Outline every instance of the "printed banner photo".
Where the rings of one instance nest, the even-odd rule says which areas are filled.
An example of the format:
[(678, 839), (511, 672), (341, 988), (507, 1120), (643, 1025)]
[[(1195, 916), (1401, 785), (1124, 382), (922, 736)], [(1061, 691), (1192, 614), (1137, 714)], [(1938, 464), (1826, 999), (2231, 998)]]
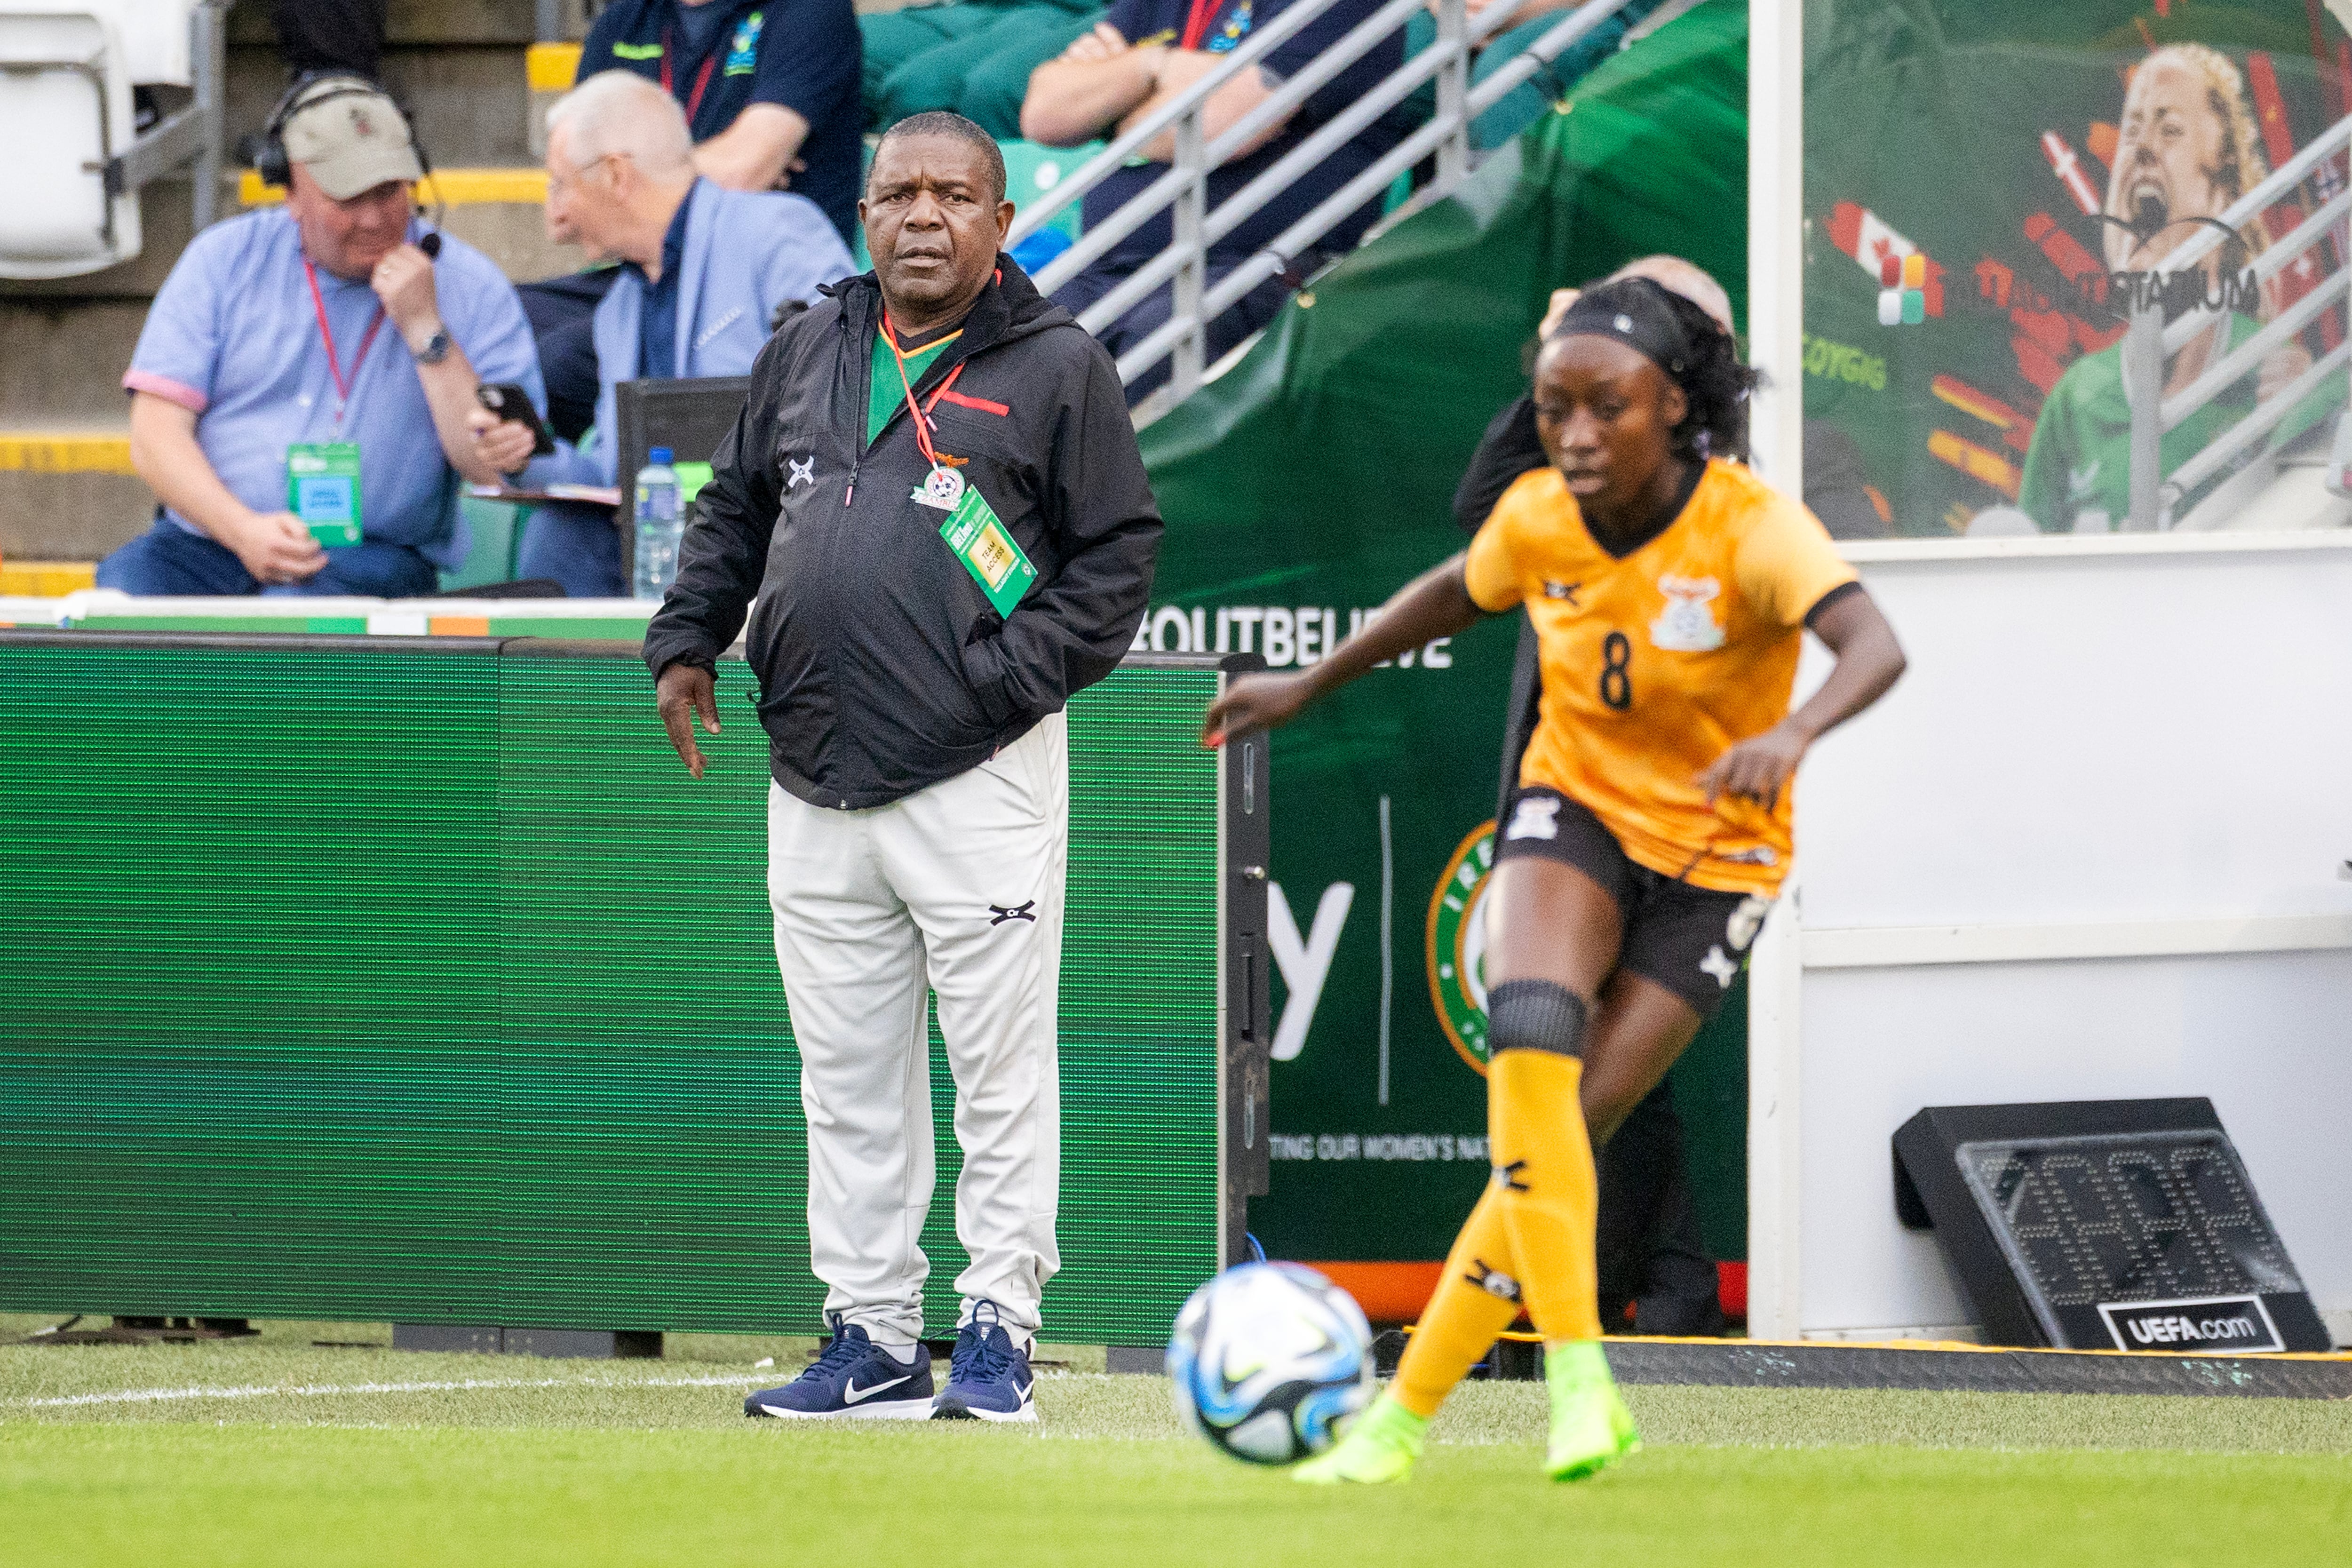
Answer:
[(2166, 497), (2168, 525), (2228, 528), (2258, 515), (2273, 527), (2352, 521), (2300, 458), (2324, 450), (2345, 396), (2342, 349), (2345, 223), (2315, 246), (2263, 258), (2347, 189), (2343, 153), (2326, 158), (2185, 275), (2166, 283), (2167, 258), (2347, 114), (2352, 40), (2324, 0), (1886, 0), (1874, 5), (1813, 0), (1807, 5), (1804, 368), (1808, 474), (1843, 474), (1850, 502), (1820, 508), (1836, 532), (1935, 537), (2116, 531), (2130, 516), (2129, 426), (2121, 342), (2132, 300), (2160, 298), (2168, 320), (2203, 303), (2216, 318), (2172, 358), (2163, 395), (2176, 400), (2266, 325), (2294, 313), (2300, 321), (2162, 438), (2161, 469), (2168, 479), (2276, 391), (2285, 416), (2242, 453)]

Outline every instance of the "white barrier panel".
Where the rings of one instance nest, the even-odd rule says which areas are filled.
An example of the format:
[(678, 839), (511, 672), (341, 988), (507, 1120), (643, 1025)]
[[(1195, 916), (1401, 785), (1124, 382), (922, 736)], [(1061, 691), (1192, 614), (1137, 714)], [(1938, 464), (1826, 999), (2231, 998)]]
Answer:
[[(1893, 1208), (1891, 1134), (1923, 1106), (2204, 1095), (2215, 1103), (2313, 1299), (2340, 1342), (2352, 1336), (2352, 1234), (2344, 1194), (2352, 1173), (2352, 535), (1979, 540), (1847, 546), (1909, 652), (1910, 673), (1877, 710), (1825, 741), (1806, 765), (1799, 798), (1798, 894), (1777, 910), (1756, 951), (1751, 1030), (1750, 1332), (1760, 1338), (1944, 1335), (1971, 1318), (1933, 1233), (1904, 1231)], [(1828, 661), (1811, 646), (1800, 689), (1816, 683)]]

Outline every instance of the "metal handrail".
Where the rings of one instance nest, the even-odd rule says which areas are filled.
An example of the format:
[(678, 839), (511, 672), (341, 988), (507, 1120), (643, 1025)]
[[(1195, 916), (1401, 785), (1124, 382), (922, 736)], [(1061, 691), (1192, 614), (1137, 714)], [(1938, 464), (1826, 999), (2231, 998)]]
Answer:
[[(1381, 189), (1455, 134), (1456, 128), (1434, 120), (1376, 163), (1234, 270), (1205, 296), (1204, 308), (1210, 320), (1261, 283), (1286, 268), (1287, 260)], [(1518, 59), (1466, 96), (1465, 115), (1470, 120), (1614, 12), (1612, 7), (1588, 17), (1589, 5), (1548, 32)], [(1507, 87), (1496, 85), (1528, 60), (1541, 56)]]
[[(2290, 233), (2273, 241), (2253, 262), (2251, 268), (2258, 279), (2265, 281), (2299, 257), (2341, 212), (2350, 192), (2330, 199)], [(2201, 306), (2166, 326), (2164, 341), (2167, 353), (2176, 352), (2221, 317), (2221, 312)], [(2205, 229), (2202, 235), (2210, 235), (2215, 231)]]
[(1208, 154), (1218, 164), (1238, 153), (1259, 132), (1274, 127), (1354, 61), (1360, 52), (1360, 42), (1367, 49), (1392, 32), (1412, 11), (1423, 8), (1426, 0), (1396, 0), (1361, 21), (1299, 73), (1283, 79), (1270, 95), (1208, 144)]
[[(1440, 40), (1387, 78), (1220, 205), (1210, 225), (1209, 237), (1213, 243), (1236, 228), (1351, 139), (1390, 111), (1467, 48), (1459, 39)], [(1391, 11), (1419, 9), (1423, 0), (1395, 0), (1375, 17)]]
[(2160, 411), (2161, 428), (2168, 432), (2247, 374), (2253, 374), (2272, 351), (2300, 332), (2323, 310), (2345, 296), (2352, 275), (2340, 271), (2328, 278), (2198, 377), (2179, 394), (2163, 401)]
[[(1388, 153), (1259, 251), (1210, 295), (1212, 315), (1286, 266), (1288, 260), (1403, 171), (1414, 165), (1454, 133), (1455, 128), (1434, 117), (1432, 122)], [(1601, 0), (1570, 16), (1506, 68), (1466, 95), (1464, 121), (1473, 120), (1629, 0)], [(1508, 86), (1497, 87), (1504, 76), (1519, 70)], [(1420, 59), (1439, 54), (1443, 46), (1434, 44)], [(1248, 283), (1236, 283), (1244, 271), (1253, 274)], [(1231, 199), (1237, 203), (1257, 182)], [(1418, 59), (1398, 74), (1410, 71)]]
[(2260, 405), (2231, 429), (2180, 467), (2170, 482), (2186, 495), (2221, 473), (2241, 447), (2264, 437), (2331, 375), (2352, 362), (2352, 340), (2348, 340), (2315, 360), (2308, 370)]
[[(1210, 156), (1221, 163), (1255, 134), (1282, 118), (1396, 28), (1389, 17), (1403, 18), (1426, 6), (1426, 0), (1409, 0), (1406, 5), (1388, 6), (1364, 21), (1323, 53), (1305, 70), (1285, 79), (1276, 90), (1209, 145)], [(1465, 38), (1472, 47), (1480, 44), (1516, 16), (1531, 0), (1507, 0), (1489, 6), (1467, 24)]]
[(2320, 135), (2238, 199), (2216, 219), (2221, 228), (2203, 226), (2169, 257), (2168, 271), (2179, 271), (2194, 266), (2275, 204), (2292, 194), (2321, 162), (2352, 141), (2352, 116), (2348, 116)]
[[(1634, 0), (1588, 0), (1475, 89), (1467, 79), (1476, 46), (1507, 26), (1534, 0), (1497, 0), (1472, 20), (1464, 0), (1437, 0), (1437, 38), (1246, 184), (1207, 208), (1207, 174), (1394, 33), (1425, 0), (1390, 0), (1213, 139), (1205, 137), (1205, 105), (1217, 90), (1338, 2), (1300, 0), (1222, 59), (1216, 68), (1120, 136), (1017, 216), (1007, 244), (1016, 244), (1044, 227), (1163, 133), (1176, 131), (1175, 157), (1166, 171), (1036, 273), (1039, 290), (1051, 293), (1163, 212), (1173, 210), (1173, 243), (1081, 311), (1079, 324), (1097, 331), (1173, 280), (1171, 319), (1118, 361), (1121, 380), (1130, 383), (1172, 355), (1171, 393), (1180, 399), (1200, 384), (1210, 323), (1251, 289), (1290, 268), (1291, 262), (1405, 170), (1436, 153), (1437, 177), (1414, 198), (1420, 204), (1449, 195), (1470, 173), (1469, 130), (1474, 119)], [(1434, 77), (1438, 111), (1433, 119), (1212, 287), (1205, 284), (1208, 252), (1356, 135)]]
[(1254, 31), (1244, 42), (1223, 57), (1220, 66), (1111, 142), (1073, 174), (1057, 182), (1049, 197), (1030, 204), (1018, 214), (1006, 241), (1009, 247), (1042, 228), (1071, 203), (1081, 198), (1178, 121), (1198, 110), (1207, 99), (1244, 68), (1255, 66), (1264, 56), (1337, 4), (1339, 0), (1299, 0), (1263, 29)]
[(2352, 115), (2320, 134), (2171, 253), (2130, 310), (2122, 349), (2123, 383), (2130, 408), (2130, 531), (2149, 531), (2171, 525), (2171, 501), (2191, 495), (2273, 430), (2300, 402), (2352, 357), (2352, 344), (2337, 345), (2287, 386), (2269, 395), (2167, 476), (2162, 472), (2161, 438), (2260, 368), (2261, 363), (2334, 304), (2352, 295), (2352, 193), (2334, 195), (2255, 259), (2250, 269), (2258, 287), (2331, 239), (2340, 241), (2345, 265), (2237, 347), (2230, 348), (2179, 393), (2168, 398), (2163, 391), (2172, 356), (2227, 321), (2229, 311), (2202, 305), (2167, 324), (2160, 298), (2165, 283), (2190, 275), (2221, 247), (2278, 203), (2288, 199), (2321, 164), (2352, 146)]

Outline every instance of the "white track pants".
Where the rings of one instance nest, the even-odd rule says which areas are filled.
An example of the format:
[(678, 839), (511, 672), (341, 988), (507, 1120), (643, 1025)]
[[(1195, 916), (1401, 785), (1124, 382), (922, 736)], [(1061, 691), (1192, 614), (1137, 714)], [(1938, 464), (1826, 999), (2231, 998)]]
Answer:
[(814, 1273), (827, 1285), (826, 1306), (886, 1344), (919, 1339), (929, 1263), (919, 1244), (936, 1182), (926, 1013), (932, 992), (957, 1091), (954, 1127), (964, 1162), (956, 1194), (956, 1232), (971, 1262), (955, 1282), (966, 1314), (976, 1299), (993, 1300), (1008, 1323), (1034, 1332), (1044, 1283), (1059, 1268), (1055, 1232), (1059, 1172), (1057, 994), (1067, 841), (1067, 725), (1057, 712), (981, 766), (887, 806), (853, 812), (815, 807), (771, 784), (769, 884), (779, 961), (802, 1064), (809, 1157), (808, 1214)]

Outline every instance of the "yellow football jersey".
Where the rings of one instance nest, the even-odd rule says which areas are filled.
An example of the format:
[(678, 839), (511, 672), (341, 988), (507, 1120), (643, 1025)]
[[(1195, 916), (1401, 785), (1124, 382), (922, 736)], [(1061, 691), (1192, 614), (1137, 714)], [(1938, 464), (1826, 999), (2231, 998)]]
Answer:
[(1745, 467), (1712, 460), (1684, 510), (1660, 535), (1619, 559), (1591, 535), (1560, 475), (1549, 467), (1520, 477), (1504, 495), (1469, 548), (1465, 576), (1470, 597), (1492, 613), (1525, 604), (1540, 639), (1540, 719), (1521, 763), (1520, 784), (1553, 787), (1593, 811), (1635, 863), (1704, 889), (1773, 896), (1792, 856), (1792, 789), (1783, 789), (1773, 809), (1723, 795), (1711, 805), (1695, 780), (1733, 743), (1769, 730), (1788, 714), (1805, 616), (1831, 590), (1857, 579), (1815, 517)]

